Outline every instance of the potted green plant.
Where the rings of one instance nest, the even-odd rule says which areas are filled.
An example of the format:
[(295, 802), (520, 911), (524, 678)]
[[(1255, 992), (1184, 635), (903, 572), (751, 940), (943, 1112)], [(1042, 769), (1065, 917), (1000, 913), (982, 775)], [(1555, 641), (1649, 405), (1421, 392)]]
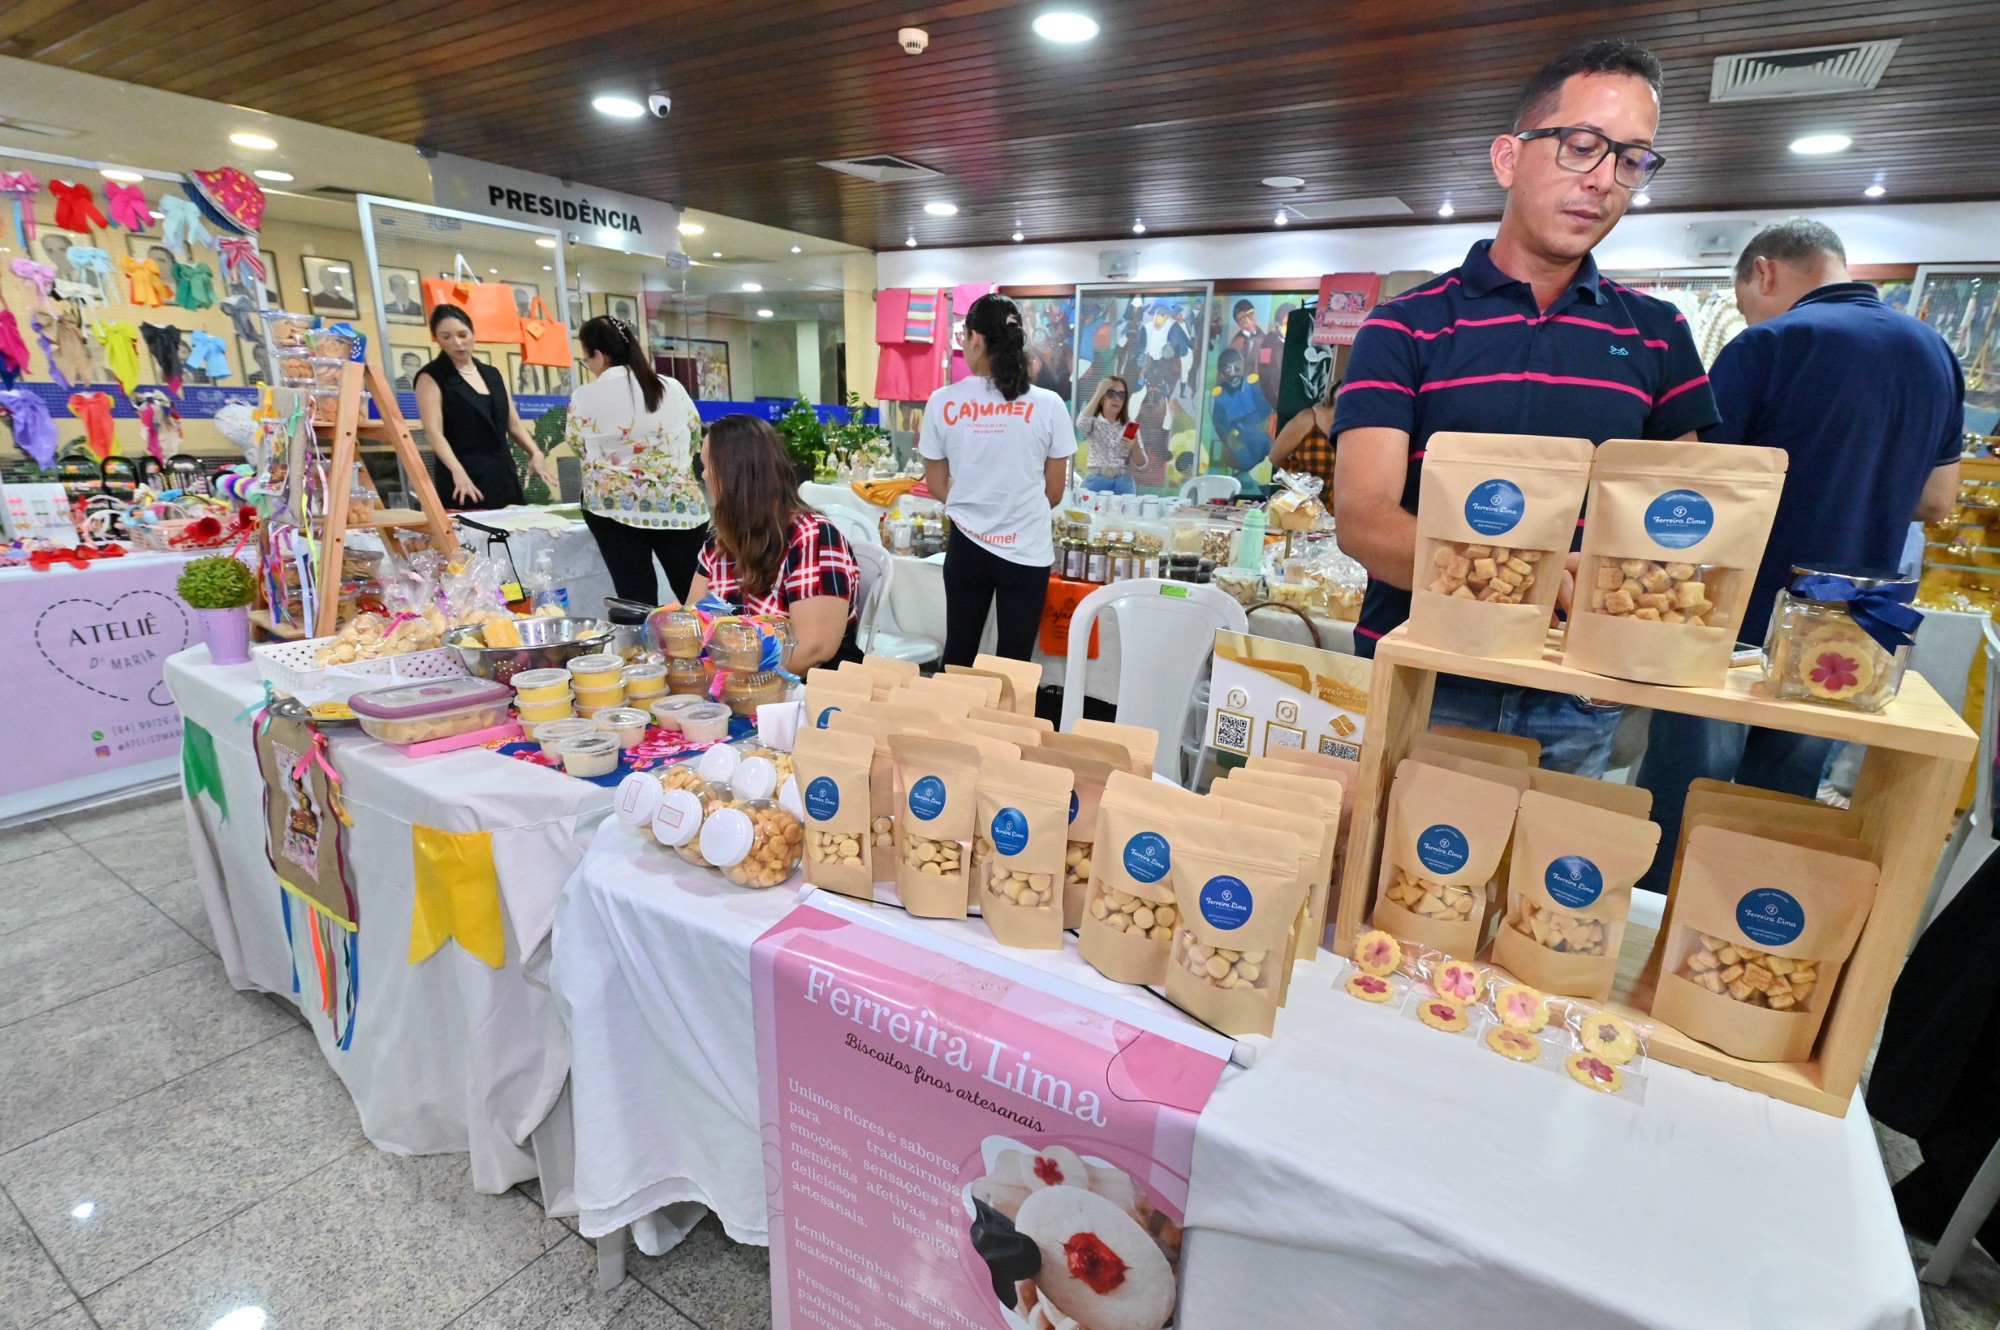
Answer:
[(844, 422), (828, 427), (826, 431), (829, 468), (838, 469), (866, 468), (888, 457), (892, 448), (890, 432), (878, 423), (868, 423), (865, 418), (866, 407), (857, 393), (850, 392), (846, 401), (847, 418)]
[(802, 396), (771, 422), (783, 440), (799, 482), (810, 480), (825, 459), (828, 447), (827, 429), (814, 406)]
[(213, 664), (222, 665), (248, 664), (248, 608), (256, 596), (256, 579), (245, 563), (228, 555), (210, 555), (189, 560), (177, 580), (176, 589), (181, 598), (198, 613)]

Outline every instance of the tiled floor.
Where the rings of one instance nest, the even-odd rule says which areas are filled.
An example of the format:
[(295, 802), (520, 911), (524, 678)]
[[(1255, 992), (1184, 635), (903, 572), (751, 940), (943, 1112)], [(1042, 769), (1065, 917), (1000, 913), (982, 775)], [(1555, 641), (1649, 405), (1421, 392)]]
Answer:
[[(569, 1221), (548, 1220), (532, 1183), (497, 1198), (472, 1191), (465, 1156), (397, 1157), (375, 1150), (362, 1136), (350, 1101), (289, 1002), (228, 987), (190, 868), (178, 794), (171, 793), (0, 832), (0, 1330), (259, 1330), (453, 1327), (458, 1330), (769, 1330), (766, 1252), (730, 1242), (711, 1219), (664, 1259), (630, 1254), (626, 1284), (608, 1294), (596, 1290), (594, 1250)], [(1922, 1289), (1929, 1330), (1992, 1330), (2000, 1319), (2000, 1266), (1975, 1246), (1949, 1287)], [(1879, 1131), (1892, 1179), (1918, 1162), (1913, 1142)], [(1911, 1239), (1913, 1260), (1927, 1259), (1930, 1244)]]
[(609, 1295), (596, 1290), (594, 1249), (568, 1223), (545, 1217), (532, 1184), (497, 1198), (472, 1191), (465, 1156), (396, 1157), (367, 1144), (348, 1097), (288, 1001), (234, 991), (224, 977), (191, 869), (178, 793), (170, 793), (0, 832), (0, 1329), (277, 1330), (452, 1327), (456, 1330), (767, 1330), (770, 1320), (765, 1251), (731, 1244), (711, 1221), (666, 1258), (629, 1257), (627, 1282)]

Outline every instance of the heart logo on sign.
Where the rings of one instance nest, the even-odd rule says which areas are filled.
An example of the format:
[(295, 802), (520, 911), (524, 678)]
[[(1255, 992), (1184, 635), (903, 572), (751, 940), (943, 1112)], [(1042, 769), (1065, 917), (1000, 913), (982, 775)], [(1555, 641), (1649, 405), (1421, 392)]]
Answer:
[(104, 697), (124, 702), (150, 698), (150, 691), (159, 678), (164, 658), (187, 647), (191, 629), (187, 609), (177, 598), (156, 591), (142, 590), (123, 594), (106, 603), (84, 597), (52, 602), (35, 622), (35, 648), (52, 667), (73, 682)]

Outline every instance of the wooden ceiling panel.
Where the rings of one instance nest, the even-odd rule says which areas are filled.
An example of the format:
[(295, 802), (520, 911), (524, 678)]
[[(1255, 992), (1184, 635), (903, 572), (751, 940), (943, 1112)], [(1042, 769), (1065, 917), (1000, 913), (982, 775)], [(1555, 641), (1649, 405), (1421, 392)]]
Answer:
[[(1277, 0), (1252, 10), (1179, 0), (1120, 6), (1078, 0), (1105, 24), (1095, 42), (1062, 49), (1030, 33), (1035, 8), (996, 0), (949, 0), (932, 12), (888, 0), (771, 0), (751, 6), (688, 2), (579, 6), (548, 0), (356, 0), (330, 11), (302, 10), (294, 0), (19, 0), (0, 14), (0, 52), (597, 184), (866, 246), (998, 243), (1018, 224), (1035, 239), (1122, 236), (1142, 216), (1151, 235), (1266, 228), (1280, 200), (1305, 205), (1381, 195), (1401, 196), (1422, 219), (1449, 198), (1461, 218), (1492, 217), (1503, 201), (1485, 163), (1523, 82), (1547, 57), (1579, 39), (1620, 33), (1648, 43), (1668, 68), (1661, 146), (1671, 162), (1650, 192), (1656, 207), (1773, 209), (1852, 202), (1877, 179), (1899, 200), (2000, 197), (2000, 5), (1988, 0), (1923, 0), (1889, 9), (1875, 0), (1594, 0), (1475, 4), (1457, 0)], [(1889, 37), (1904, 41), (1877, 91), (1849, 96), (1713, 106), (1707, 100), (1711, 61), (1726, 53)], [(818, 160), (892, 152), (946, 173), (928, 184), (876, 186), (817, 167)], [(588, 107), (596, 92), (673, 95), (670, 119), (610, 122)], [(1850, 152), (1812, 161), (1788, 153), (1791, 138), (1824, 129), (1852, 135)], [(895, 29), (914, 22), (931, 31), (930, 51), (912, 59), (894, 45)], [(1306, 177), (1307, 189), (1284, 197), (1257, 184), (1273, 173)], [(960, 205), (956, 218), (929, 218), (920, 205), (941, 197)]]

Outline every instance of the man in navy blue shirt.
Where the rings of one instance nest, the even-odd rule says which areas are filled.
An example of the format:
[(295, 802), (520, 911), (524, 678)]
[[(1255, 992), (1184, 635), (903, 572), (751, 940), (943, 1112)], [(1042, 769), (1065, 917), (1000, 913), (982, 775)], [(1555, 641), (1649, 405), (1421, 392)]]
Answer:
[[(1630, 42), (1607, 39), (1576, 48), (1544, 67), (1524, 89), (1511, 131), (1491, 144), (1492, 169), (1509, 196), (1495, 240), (1474, 245), (1461, 268), (1377, 308), (1358, 330), (1332, 424), (1340, 458), (1336, 505), (1342, 548), (1365, 566), (1371, 578), (1356, 629), (1357, 650), (1371, 656), (1375, 640), (1407, 618), (1416, 550), (1415, 517), (1426, 440), (1439, 431), (1501, 432), (1589, 438), (1691, 439), (1718, 421), (1713, 399), (1685, 320), (1671, 306), (1602, 278), (1591, 253), (1665, 161), (1652, 148), (1659, 122), (1660, 64), (1650, 53)], [(1444, 676), (1434, 692), (1432, 721), (1530, 736), (1542, 742), (1545, 767), (1601, 775), (1622, 709), (1579, 698)]]
[[(1740, 633), (1741, 641), (1762, 644), (1777, 592), (1790, 580), (1792, 567), (1886, 573), (1898, 570), (1911, 521), (1943, 521), (1955, 506), (1963, 428), (1963, 372), (1943, 338), (1925, 322), (1885, 307), (1872, 286), (1849, 279), (1842, 242), (1829, 227), (1803, 217), (1767, 226), (1750, 241), (1735, 264), (1735, 296), (1749, 326), (1725, 347), (1710, 373), (1722, 421), (1702, 437), (1718, 442), (1780, 447), (1790, 455), (1785, 486)], [(1813, 797), (1833, 741), (1656, 711), (1639, 782), (1654, 791), (1654, 817), (1663, 826), (1662, 850), (1643, 886), (1665, 891), (1688, 785), (1696, 776), (1727, 780)]]

